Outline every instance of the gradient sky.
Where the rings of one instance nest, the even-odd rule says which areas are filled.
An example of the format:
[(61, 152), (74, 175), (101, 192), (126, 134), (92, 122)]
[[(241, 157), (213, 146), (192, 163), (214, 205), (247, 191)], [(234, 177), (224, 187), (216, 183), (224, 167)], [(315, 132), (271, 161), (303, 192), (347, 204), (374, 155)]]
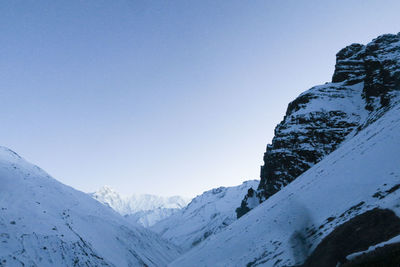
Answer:
[(303, 91), (315, 85), (330, 81), (334, 68), (336, 51), (354, 42), (366, 43), (380, 34), (400, 32), (400, 1), (297, 1), (192, 1), (188, 0), (158, 1), (33, 1), (1, 1), (0, 9), (0, 144), (10, 148), (47, 171), (58, 180), (86, 192), (91, 192), (104, 185), (108, 185), (126, 195), (134, 193), (193, 196), (214, 187), (236, 185), (247, 179), (258, 178), (263, 155), (267, 143), (271, 142), (274, 127), (282, 119), (288, 103)]

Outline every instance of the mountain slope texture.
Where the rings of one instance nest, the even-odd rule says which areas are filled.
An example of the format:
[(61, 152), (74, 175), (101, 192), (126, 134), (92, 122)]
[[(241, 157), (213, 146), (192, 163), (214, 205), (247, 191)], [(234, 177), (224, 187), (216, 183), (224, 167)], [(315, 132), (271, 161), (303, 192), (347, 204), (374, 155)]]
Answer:
[(15, 153), (5, 147), (0, 147), (0, 266), (164, 266), (180, 254), (177, 248), (146, 229), (132, 225), (121, 216), (108, 207), (103, 205), (84, 193), (73, 189), (60, 183), (39, 168), (27, 162)]
[(264, 164), (261, 168), (260, 183), (256, 192), (248, 192), (237, 211), (238, 218), (253, 208), (255, 201), (261, 203), (283, 188), (334, 150), (345, 140), (350, 138), (362, 129), (385, 113), (391, 105), (397, 101), (400, 89), (400, 33), (396, 35), (388, 34), (380, 36), (367, 45), (353, 44), (339, 51), (336, 56), (336, 66), (331, 83), (314, 87), (303, 93), (289, 104), (283, 120), (275, 129), (275, 133), (272, 144), (268, 145), (264, 157)]

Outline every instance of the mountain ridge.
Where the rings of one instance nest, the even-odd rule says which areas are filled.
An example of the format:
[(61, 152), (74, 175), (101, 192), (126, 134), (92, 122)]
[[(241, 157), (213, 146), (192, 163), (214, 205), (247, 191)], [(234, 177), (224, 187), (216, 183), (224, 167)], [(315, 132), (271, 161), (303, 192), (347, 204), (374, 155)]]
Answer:
[(356, 134), (384, 114), (392, 102), (398, 101), (400, 89), (400, 33), (398, 34), (384, 34), (374, 39), (366, 45), (352, 44), (342, 49), (337, 53), (335, 69), (331, 83), (316, 86), (301, 94), (289, 104), (283, 120), (276, 126), (272, 143), (268, 145), (263, 159), (264, 163), (260, 172), (260, 183), (256, 191), (246, 195), (237, 211), (237, 216), (241, 217), (252, 208), (249, 201), (261, 203), (286, 186), (300, 175), (336, 149), (346, 139)]

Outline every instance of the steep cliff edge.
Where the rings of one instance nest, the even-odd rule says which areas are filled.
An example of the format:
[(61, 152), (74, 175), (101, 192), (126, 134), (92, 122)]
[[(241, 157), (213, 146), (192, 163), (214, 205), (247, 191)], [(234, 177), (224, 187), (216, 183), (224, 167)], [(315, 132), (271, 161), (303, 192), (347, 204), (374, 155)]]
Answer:
[(277, 125), (272, 143), (268, 145), (264, 157), (264, 164), (261, 168), (260, 183), (256, 191), (249, 190), (237, 211), (237, 216), (241, 217), (259, 203), (264, 201), (287, 185), (334, 150), (349, 136), (354, 136), (357, 132), (382, 116), (388, 109), (392, 105), (398, 101), (400, 90), (400, 34), (387, 34), (380, 36), (367, 45), (353, 44), (344, 48), (337, 53), (335, 69), (331, 83), (314, 87), (303, 93), (288, 105), (287, 111), (281, 123)]

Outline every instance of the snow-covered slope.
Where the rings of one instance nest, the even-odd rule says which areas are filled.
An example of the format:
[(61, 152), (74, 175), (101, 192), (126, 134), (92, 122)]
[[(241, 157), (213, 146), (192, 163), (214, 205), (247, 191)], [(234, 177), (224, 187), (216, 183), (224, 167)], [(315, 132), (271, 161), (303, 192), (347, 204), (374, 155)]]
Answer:
[(132, 222), (137, 223), (143, 226), (148, 227), (153, 225), (157, 222), (170, 216), (187, 205), (190, 199), (181, 197), (179, 196), (165, 197), (148, 194), (134, 195), (127, 197), (121, 196), (118, 192), (107, 186), (105, 186), (94, 193), (90, 194), (93, 198), (108, 206), (109, 206)]
[(202, 243), (169, 265), (174, 266), (202, 266), (291, 266), (303, 262), (308, 254), (337, 226), (366, 211), (378, 207), (394, 210), (399, 217), (400, 213), (400, 105), (393, 103), (393, 107), (376, 121), (342, 144), (334, 151), (287, 186), (219, 233), (210, 237)]
[(247, 192), (250, 187), (255, 189), (258, 184), (259, 180), (249, 180), (238, 186), (228, 187), (221, 187), (207, 191), (193, 199), (188, 206), (166, 219), (161, 221), (150, 228), (160, 234), (165, 238), (187, 250), (203, 241), (209, 236), (219, 231), (232, 223), (236, 218), (235, 209), (240, 204), (241, 198)]
[(134, 226), (113, 210), (96, 201), (86, 194), (62, 184), (51, 177), (41, 169), (27, 162), (15, 153), (5, 147), (0, 147), (0, 265), (11, 266), (164, 266), (179, 255), (178, 249), (155, 234), (141, 227)]

